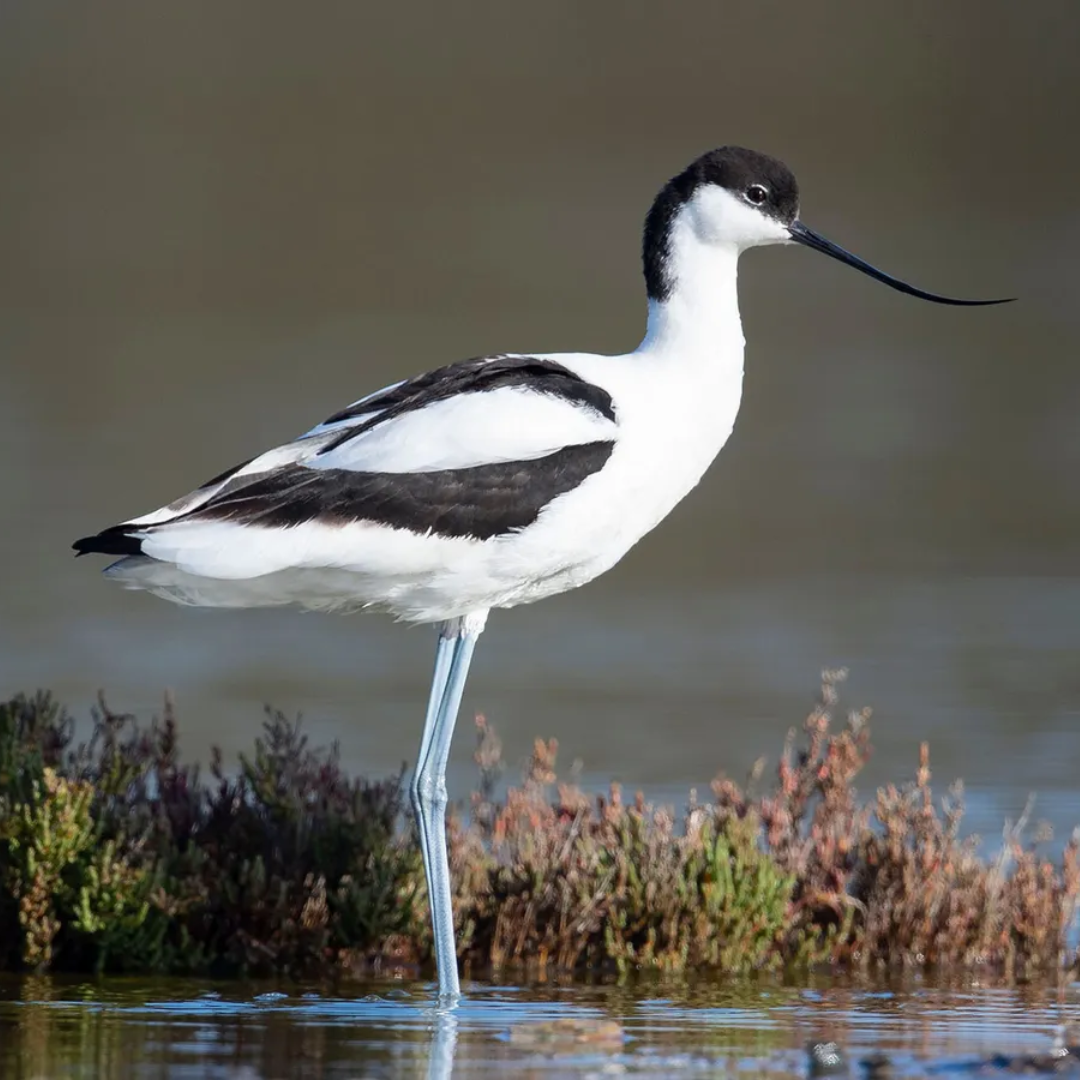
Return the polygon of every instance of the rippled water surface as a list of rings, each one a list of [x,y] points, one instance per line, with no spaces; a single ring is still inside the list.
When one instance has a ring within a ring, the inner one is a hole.
[[[5,1077],[170,1078],[376,1077],[686,1075],[806,1075],[806,1043],[833,1039],[844,1049],[852,1076],[860,1074],[860,1060],[875,1052],[886,1052],[897,1075],[974,1073],[994,1056],[1046,1052],[1057,1024],[1078,1007],[1079,987],[995,989],[971,982],[940,988],[918,982],[870,988],[824,982],[797,988],[768,980],[738,985],[717,984],[520,988],[473,985],[456,1011],[435,1010],[427,985],[387,982],[358,985],[343,993],[311,988],[111,980],[100,983],[31,979],[0,983],[0,1075]],[[553,1032],[574,1028],[576,1036],[557,1037]]]

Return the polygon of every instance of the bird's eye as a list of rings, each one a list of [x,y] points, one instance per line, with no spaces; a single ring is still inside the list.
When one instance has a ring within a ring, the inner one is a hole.
[[[757,184],[753,184],[746,189],[745,194],[746,199],[752,204],[758,206],[762,205],[768,199],[768,190],[763,185]]]

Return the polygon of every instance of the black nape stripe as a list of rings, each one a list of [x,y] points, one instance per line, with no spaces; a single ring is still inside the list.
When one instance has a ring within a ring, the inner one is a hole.
[[[611,395],[600,387],[584,379],[557,362],[525,356],[498,356],[493,358],[475,358],[443,367],[391,387],[329,417],[326,424],[361,418],[377,412],[366,421],[342,431],[339,436],[325,445],[318,453],[325,454],[387,420],[458,395],[485,392],[507,387],[522,387],[534,392],[559,397],[575,405],[590,409],[608,420],[615,421],[616,417]]]
[[[468,468],[412,473],[362,472],[340,469],[314,469],[299,465],[289,466],[222,495],[171,522],[225,521],[260,527],[286,528],[312,522],[336,526],[356,522],[370,522],[421,534],[488,539],[528,527],[552,500],[574,489],[606,463],[615,445],[610,440],[570,446],[538,459],[482,465]]]
[[[668,265],[671,257],[671,230],[677,215],[696,189],[696,183],[687,170],[668,181],[657,195],[646,217],[643,236],[643,268],[648,299],[658,301],[668,300],[674,288],[674,281]]]

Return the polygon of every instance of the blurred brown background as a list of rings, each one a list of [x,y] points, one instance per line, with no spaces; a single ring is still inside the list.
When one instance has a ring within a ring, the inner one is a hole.
[[[663,797],[708,780],[715,763],[739,774],[803,715],[822,665],[851,664],[853,702],[877,705],[879,751],[871,780],[913,769],[916,739],[931,737],[939,779],[962,771],[973,788],[977,823],[992,827],[1034,787],[1048,816],[1072,821],[1080,752],[1079,589],[1080,307],[1077,303],[1080,7],[1072,0],[857,3],[495,4],[29,2],[0,6],[0,498],[5,511],[0,589],[0,692],[50,685],[81,713],[100,685],[116,707],[150,713],[166,685],[176,689],[187,752],[249,744],[263,700],[305,709],[316,739],[340,738],[349,765],[379,773],[415,752],[433,643],[378,619],[187,611],[107,586],[95,561],[69,558],[73,538],[167,501],[235,461],[288,438],[383,382],[493,349],[625,351],[639,340],[644,307],[638,259],[640,221],[658,185],[704,148],[735,141],[784,157],[801,179],[805,221],[889,271],[951,295],[1019,295],[1009,308],[966,311],[919,304],[800,249],[751,254],[741,276],[748,365],[745,403],[735,435],[701,488],[614,572],[585,591],[494,618],[474,669],[465,710],[486,710],[516,761],[536,734],[560,735],[566,758],[583,757],[588,780],[619,776]],[[456,794],[468,784],[468,724],[454,752]]]

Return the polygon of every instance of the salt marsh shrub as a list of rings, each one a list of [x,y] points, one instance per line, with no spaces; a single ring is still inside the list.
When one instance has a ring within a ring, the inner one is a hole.
[[[592,972],[801,969],[823,964],[853,968],[991,968],[1012,976],[1075,969],[1078,957],[1069,937],[1080,895],[1080,839],[1069,838],[1058,861],[1046,857],[1043,832],[1026,839],[1026,818],[1006,831],[1000,855],[988,861],[962,832],[963,793],[957,785],[938,803],[931,794],[929,749],[922,746],[912,781],[884,786],[870,802],[858,799],[854,781],[871,753],[868,710],[836,720],[841,673],[826,673],[819,699],[799,732],[791,731],[772,776],[760,762],[745,785],[720,776],[708,802],[691,797],[681,813],[625,797],[617,784],[598,797],[557,779],[555,741],[537,740],[521,783],[500,796],[501,746],[492,727],[478,717],[478,783],[467,818],[452,813],[448,827],[460,956],[473,971]],[[149,973],[339,975],[391,966],[415,970],[431,958],[424,878],[414,829],[406,816],[401,773],[380,781],[350,778],[341,769],[337,747],[312,748],[300,723],[269,709],[260,735],[232,773],[215,752],[206,775],[182,760],[172,702],[147,726],[98,702],[88,742],[75,746],[71,718],[45,693],[0,703],[0,969],[128,970]]]

